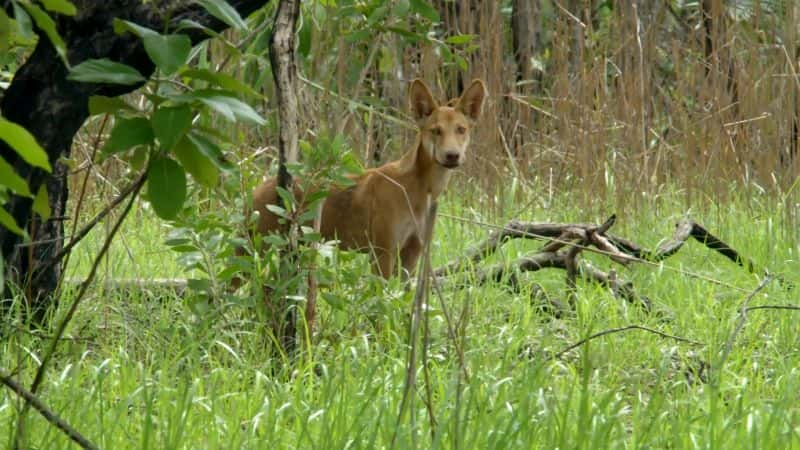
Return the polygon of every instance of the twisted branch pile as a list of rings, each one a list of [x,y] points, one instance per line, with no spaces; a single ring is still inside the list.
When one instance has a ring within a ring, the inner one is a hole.
[[[610,289],[615,296],[650,310],[650,302],[646,297],[636,294],[631,282],[620,279],[614,270],[605,272],[578,258],[584,250],[606,255],[614,262],[624,266],[634,263],[657,263],[677,253],[690,237],[712,250],[716,251],[751,273],[759,271],[755,264],[696,222],[686,219],[677,224],[673,236],[653,250],[644,249],[630,240],[607,233],[617,220],[614,214],[601,225],[536,223],[513,220],[503,227],[492,232],[486,240],[468,250],[465,255],[448,263],[434,271],[434,276],[440,280],[451,281],[458,287],[467,287],[466,278],[471,280],[470,285],[482,285],[490,281],[504,282],[515,291],[519,289],[518,273],[550,268],[566,270],[566,284],[570,303],[574,303],[574,292],[577,278],[596,283]],[[476,264],[492,255],[510,239],[533,239],[547,241],[539,251],[520,258],[509,265],[497,264],[482,268]],[[551,300],[554,306],[561,308],[560,304]]]

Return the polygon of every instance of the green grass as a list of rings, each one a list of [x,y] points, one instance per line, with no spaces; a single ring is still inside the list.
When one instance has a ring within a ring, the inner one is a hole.
[[[425,404],[425,375],[420,369],[410,414],[397,421],[406,376],[408,312],[413,298],[395,283],[380,290],[364,276],[345,276],[333,289],[350,302],[340,309],[321,303],[319,336],[314,350],[305,349],[292,369],[268,357],[264,329],[249,302],[226,305],[222,312],[197,307],[190,294],[178,299],[173,293],[121,294],[93,290],[67,330],[74,339],[63,342],[41,390],[41,398],[71,424],[103,448],[389,448],[395,438],[397,448],[752,448],[797,448],[800,444],[800,347],[797,311],[751,311],[723,367],[717,364],[736,323],[739,305],[760,280],[692,241],[660,267],[640,265],[614,269],[654,302],[652,314],[621,302],[601,287],[580,283],[575,314],[558,320],[538,310],[527,286],[537,282],[551,295],[564,297],[564,272],[548,271],[524,275],[523,292],[513,293],[498,284],[442,293],[450,313],[464,318],[460,332],[469,379],[462,379],[456,345],[449,336],[439,298],[431,294],[430,341],[427,358],[434,428]],[[783,223],[784,211],[750,201],[693,211],[691,216],[753,260],[798,284],[797,240]],[[101,276],[152,278],[185,276],[162,242],[167,228],[138,208],[125,225]],[[622,216],[612,231],[650,248],[672,233],[672,225],[684,215],[678,193],[651,200],[649,209]],[[500,225],[512,217],[540,221],[602,222],[613,209],[565,207],[568,199],[492,217],[460,205],[451,196],[442,208],[444,213]],[[446,262],[485,236],[487,231],[473,224],[443,217],[438,223],[433,253],[434,266]],[[29,385],[46,341],[19,331],[0,344],[0,367],[18,370],[18,377]],[[547,356],[597,331],[636,324],[705,343],[695,347],[637,330],[600,337],[556,360]],[[30,448],[71,448],[67,438],[36,414],[31,414],[27,438]],[[9,390],[0,390],[0,446],[10,447],[20,401]],[[70,276],[83,277],[103,239],[100,231],[77,250],[69,269]],[[797,304],[796,293],[771,282],[750,304]],[[510,242],[491,262],[509,261],[542,245],[538,241]],[[357,274],[367,270],[365,258],[343,258],[342,270]],[[611,263],[589,254],[595,264],[607,270]],[[71,299],[66,294],[59,316]]]

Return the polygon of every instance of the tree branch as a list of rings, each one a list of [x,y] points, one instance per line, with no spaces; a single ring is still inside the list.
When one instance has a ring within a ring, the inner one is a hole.
[[[32,406],[49,422],[61,430],[73,441],[81,447],[88,450],[98,449],[99,448],[90,441],[74,428],[62,419],[38,398],[34,394],[27,390],[18,382],[2,369],[0,369],[0,381],[10,389],[25,400],[27,404]]]

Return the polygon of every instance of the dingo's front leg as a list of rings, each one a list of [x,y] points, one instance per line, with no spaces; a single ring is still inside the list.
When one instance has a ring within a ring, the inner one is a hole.
[[[400,276],[406,279],[414,274],[416,269],[418,260],[423,248],[423,244],[420,238],[416,235],[412,235],[408,239],[403,248],[401,249],[400,256],[402,268]]]
[[[397,257],[397,251],[396,247],[387,246],[385,247],[379,247],[373,248],[375,259],[373,263],[373,271],[375,274],[387,279],[391,277],[394,271],[395,265],[395,261]]]

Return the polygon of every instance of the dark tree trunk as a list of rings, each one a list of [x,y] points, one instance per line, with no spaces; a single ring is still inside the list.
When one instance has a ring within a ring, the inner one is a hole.
[[[42,33],[34,52],[17,72],[0,103],[0,110],[5,118],[26,128],[46,151],[55,173],[50,174],[26,164],[4,141],[0,141],[0,154],[28,183],[33,193],[46,184],[54,217],[44,222],[33,219],[30,199],[13,195],[5,207],[20,226],[28,230],[33,239],[32,246],[23,246],[23,239],[0,226],[0,249],[6,264],[9,280],[23,286],[29,306],[39,319],[52,302],[54,289],[61,274],[60,264],[42,264],[49,256],[58,252],[63,246],[63,223],[68,195],[65,168],[57,161],[62,156],[69,156],[73,138],[88,116],[88,98],[93,95],[116,96],[133,91],[142,85],[114,85],[98,83],[79,83],[66,80],[67,70],[48,39]],[[167,29],[174,30],[182,20],[192,20],[218,32],[228,26],[212,16],[199,6],[180,0],[143,3],[132,0],[73,0],[78,12],[75,17],[55,16],[57,27],[66,44],[70,63],[74,65],[91,58],[107,58],[130,65],[147,77],[153,73],[154,67],[139,40],[130,34],[116,35],[111,22],[116,18],[127,20],[161,31],[167,22]],[[243,17],[266,4],[269,0],[228,0]],[[209,37],[203,32],[195,29],[186,32],[195,44]],[[0,0],[4,9],[12,15],[10,0]],[[8,290],[3,290],[3,300],[10,297]],[[5,316],[7,307],[0,307],[0,314]]]

